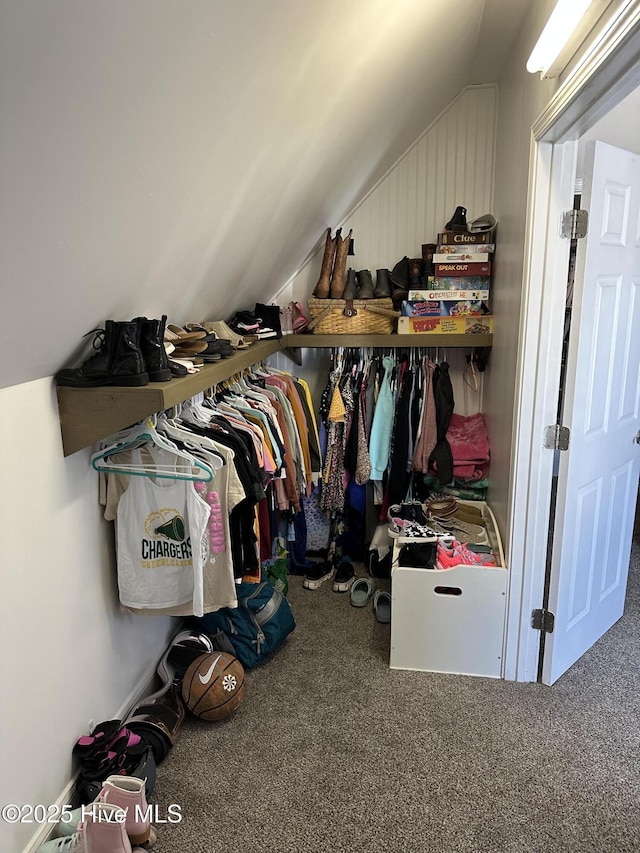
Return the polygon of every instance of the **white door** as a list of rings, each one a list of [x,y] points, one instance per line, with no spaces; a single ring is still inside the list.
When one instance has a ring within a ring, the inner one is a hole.
[[[623,615],[640,465],[640,445],[636,443],[640,411],[640,156],[597,141],[586,146],[582,206],[590,212],[588,237],[578,241],[571,329],[567,365],[563,424],[571,429],[569,451],[561,451],[548,609],[556,615],[554,631],[546,636],[543,664],[543,683],[552,684]]]

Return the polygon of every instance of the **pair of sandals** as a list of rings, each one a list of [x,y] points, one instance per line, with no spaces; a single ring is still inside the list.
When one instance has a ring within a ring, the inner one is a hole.
[[[390,593],[382,590],[377,590],[373,581],[369,578],[362,577],[357,579],[351,587],[350,598],[351,604],[356,607],[366,607],[368,603],[373,597],[373,608],[377,621],[384,624],[391,622],[391,598]]]
[[[241,350],[248,349],[251,345],[251,341],[246,339],[240,334],[231,329],[226,322],[219,320],[215,321],[207,321],[202,324],[205,329],[209,332],[214,332],[220,340],[228,340],[234,350]]]

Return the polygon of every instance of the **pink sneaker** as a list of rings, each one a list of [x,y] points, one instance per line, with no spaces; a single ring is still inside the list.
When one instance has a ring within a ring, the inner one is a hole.
[[[90,806],[85,808],[85,818],[79,825],[77,831],[70,836],[47,841],[38,848],[37,853],[132,853],[132,847],[125,828],[125,811],[114,804],[100,802],[96,802]]]
[[[60,820],[57,829],[57,835],[64,837],[71,836],[77,829],[84,816],[96,806],[102,803],[110,804],[117,807],[125,817],[124,821],[125,831],[132,845],[140,845],[148,843],[151,847],[156,841],[156,832],[149,819],[149,810],[146,799],[144,780],[134,777],[118,775],[111,775],[103,782],[101,790],[95,802],[74,811],[70,814],[68,820]]]
[[[463,546],[459,545],[450,550],[440,545],[438,547],[436,562],[437,567],[441,569],[453,568],[458,565],[496,566],[495,559],[492,555],[486,554],[479,554],[468,549]]]

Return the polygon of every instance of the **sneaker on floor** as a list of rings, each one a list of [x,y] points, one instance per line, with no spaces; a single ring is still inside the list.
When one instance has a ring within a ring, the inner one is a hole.
[[[329,561],[324,561],[315,564],[306,574],[303,584],[303,587],[310,590],[317,590],[324,581],[332,577],[334,570],[333,564]]]
[[[349,557],[343,557],[337,567],[333,583],[333,592],[348,592],[355,580],[356,577],[353,565]]]

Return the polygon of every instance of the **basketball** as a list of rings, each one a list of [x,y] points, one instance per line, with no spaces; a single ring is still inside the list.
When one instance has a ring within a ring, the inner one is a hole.
[[[245,687],[245,673],[242,664],[232,655],[222,652],[205,653],[194,660],[186,670],[182,683],[182,696],[186,706],[193,714],[206,721],[216,721],[228,717],[238,706],[244,697]]]

